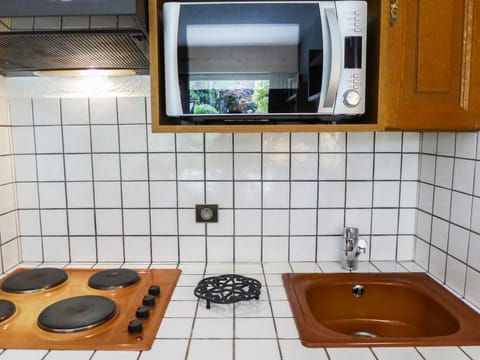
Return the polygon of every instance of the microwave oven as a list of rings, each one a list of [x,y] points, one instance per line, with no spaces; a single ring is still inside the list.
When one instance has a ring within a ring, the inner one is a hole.
[[[164,83],[163,115],[170,119],[200,123],[218,122],[285,121],[335,121],[341,119],[353,119],[365,113],[366,67],[367,1],[290,1],[164,2],[160,17],[163,24],[163,61],[162,67]]]

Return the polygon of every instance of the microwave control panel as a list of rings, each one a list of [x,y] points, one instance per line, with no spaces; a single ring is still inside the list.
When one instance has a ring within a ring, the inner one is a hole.
[[[366,50],[367,22],[367,3],[364,1],[336,1],[337,16],[342,40],[341,44],[342,48],[342,67],[334,113],[337,114],[357,114],[365,111]]]

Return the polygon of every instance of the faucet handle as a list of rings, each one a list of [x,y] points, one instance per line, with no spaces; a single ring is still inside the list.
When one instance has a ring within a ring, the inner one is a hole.
[[[357,248],[361,251],[359,252],[365,253],[368,244],[366,240],[364,239],[359,239],[357,243]]]

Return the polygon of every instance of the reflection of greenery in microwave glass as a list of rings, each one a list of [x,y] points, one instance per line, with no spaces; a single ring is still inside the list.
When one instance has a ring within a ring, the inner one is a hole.
[[[216,114],[239,113],[268,113],[268,108],[269,80],[194,80],[189,82],[189,93],[190,111],[195,114]]]

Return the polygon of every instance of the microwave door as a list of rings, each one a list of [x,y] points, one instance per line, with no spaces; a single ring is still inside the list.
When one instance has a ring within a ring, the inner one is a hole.
[[[163,4],[164,39],[165,111],[168,117],[205,118],[238,118],[247,115],[259,118],[263,116],[289,119],[289,115],[310,117],[334,115],[342,68],[342,45],[335,1],[321,1],[316,3],[292,2],[247,2],[183,3],[167,2]]]
[[[318,110],[318,114],[328,114],[333,115],[340,79],[342,67],[341,46],[341,38],[340,29],[335,8],[333,7],[328,7],[320,2],[320,9],[322,22],[323,52],[323,73],[321,91],[319,95]],[[311,81],[315,81],[313,78]]]

